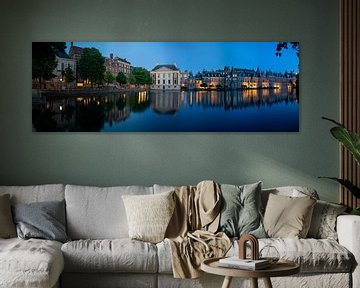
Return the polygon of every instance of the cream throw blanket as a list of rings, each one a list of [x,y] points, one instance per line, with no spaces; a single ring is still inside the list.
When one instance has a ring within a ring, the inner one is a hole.
[[[183,186],[175,189],[175,211],[166,231],[165,236],[170,245],[172,253],[172,262],[173,274],[175,278],[197,278],[201,276],[202,272],[200,269],[201,262],[205,259],[224,256],[231,246],[231,242],[224,232],[214,233],[218,230],[221,206],[221,191],[219,185],[212,181],[202,181],[196,186]]]

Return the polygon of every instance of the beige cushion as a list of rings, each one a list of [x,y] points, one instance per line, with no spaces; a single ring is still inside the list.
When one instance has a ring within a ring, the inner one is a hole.
[[[16,237],[16,230],[15,225],[12,218],[11,209],[10,198],[9,194],[5,194],[5,195],[0,196],[0,238],[9,238]]]
[[[123,199],[127,217],[129,229],[129,236],[131,239],[135,239],[154,243],[161,242],[164,238],[165,232],[174,211],[175,203],[173,196],[173,191],[152,195],[137,195],[139,196],[127,195],[123,196]]]
[[[304,197],[309,196],[315,199],[319,199],[319,197],[315,189],[309,187],[303,186],[281,186],[283,187],[278,187],[263,189],[261,195],[262,212],[264,213],[266,205],[267,205],[268,198],[270,194],[274,194],[283,196],[300,197]]]
[[[309,229],[313,210],[316,200],[308,196],[304,197],[295,197],[281,196],[273,194],[270,194],[266,208],[263,223],[264,221],[264,227],[269,237],[274,237],[287,238],[296,237],[305,238]]]
[[[102,240],[81,240],[68,242],[63,245],[61,249],[63,253],[65,262],[65,272],[85,272],[90,273],[103,272],[119,272],[142,273],[156,273],[158,267],[156,246],[154,244],[128,239],[106,239]]]

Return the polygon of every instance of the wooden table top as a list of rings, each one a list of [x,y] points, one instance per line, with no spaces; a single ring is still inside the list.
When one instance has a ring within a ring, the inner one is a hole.
[[[275,264],[274,264],[268,268],[263,269],[259,270],[249,270],[234,268],[225,267],[219,266],[218,260],[222,258],[213,258],[204,260],[201,265],[201,270],[211,274],[234,277],[253,278],[261,278],[265,277],[267,278],[274,277],[287,276],[299,273],[300,271],[300,266],[294,262],[286,260],[280,260]]]

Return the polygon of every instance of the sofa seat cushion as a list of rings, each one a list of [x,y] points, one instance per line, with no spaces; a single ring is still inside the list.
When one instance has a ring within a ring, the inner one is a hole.
[[[64,260],[61,251],[61,243],[54,241],[36,239],[24,240],[16,238],[12,238],[10,239],[0,239],[0,287],[35,287],[39,288],[44,287],[48,288],[54,286],[63,270],[64,264]]]
[[[354,259],[352,254],[343,246],[342,246],[336,241],[328,239],[317,239],[309,238],[305,239],[293,238],[268,238],[266,239],[259,239],[259,247],[260,251],[266,245],[275,247],[278,252],[281,259],[285,259],[296,262],[300,265],[302,273],[312,272],[310,273],[346,272],[350,272],[354,264]],[[237,241],[228,253],[229,256],[237,255],[236,254],[238,250]]]
[[[326,239],[318,239],[278,238],[269,238],[265,239],[259,239],[259,248],[260,250],[266,245],[274,246],[278,251],[280,255],[280,258],[294,261],[300,265],[302,273],[326,273],[330,272],[337,273],[344,272],[346,273],[351,271],[354,264],[354,259],[352,254],[344,247],[334,240]],[[167,241],[165,241],[157,244],[159,264],[159,273],[166,274],[172,273],[171,256],[171,249]],[[227,254],[227,256],[233,256],[238,255],[238,243],[236,240]]]
[[[353,255],[343,246],[336,241],[328,239],[314,239],[310,238],[306,239],[292,239],[286,238],[282,239],[278,238],[272,239],[263,239],[263,245],[270,245],[275,247],[278,251],[281,258],[297,262],[301,267],[301,272],[350,272],[354,263]]]
[[[158,268],[157,253],[155,244],[124,238],[122,239],[86,240],[80,240],[68,242],[63,245],[61,249],[63,253],[65,262],[65,272],[121,272],[144,273],[156,273]]]

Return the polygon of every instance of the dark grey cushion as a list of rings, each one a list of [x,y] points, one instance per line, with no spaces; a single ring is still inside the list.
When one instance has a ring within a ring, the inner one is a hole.
[[[18,237],[24,239],[36,238],[59,241],[64,243],[71,240],[66,234],[65,221],[65,201],[50,201],[48,202],[37,202],[26,204],[17,204],[12,207],[13,211],[14,220],[17,229]]]
[[[222,197],[223,197],[219,229],[219,231],[225,232],[230,237],[239,237],[244,234],[250,233],[259,238],[266,238],[266,233],[262,224],[260,212],[260,204],[261,182],[247,185],[239,186],[224,184],[221,185]]]

